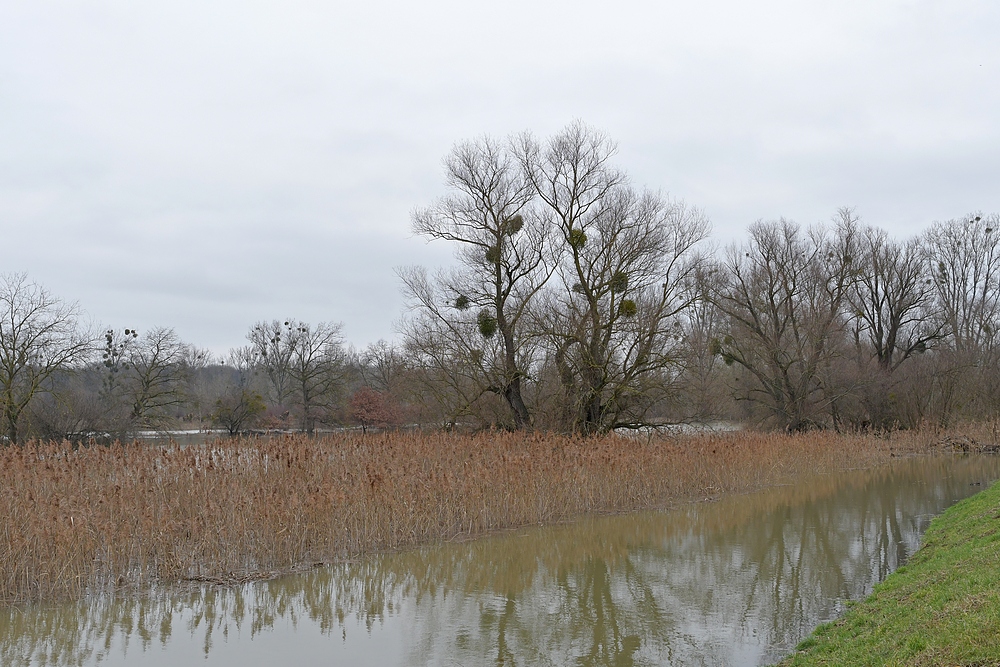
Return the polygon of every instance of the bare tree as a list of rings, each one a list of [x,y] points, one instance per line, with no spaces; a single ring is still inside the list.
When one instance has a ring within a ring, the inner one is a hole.
[[[80,312],[76,304],[66,304],[35,283],[30,282],[25,274],[0,275],[0,400],[7,439],[12,445],[20,442],[19,424],[26,409],[37,395],[48,390],[48,384],[57,371],[71,367],[86,360],[93,351],[93,338],[79,327]]]
[[[186,386],[184,390],[188,412],[185,416],[185,420],[199,425],[210,419],[213,406],[219,392],[218,371],[224,370],[221,364],[209,350],[193,344],[185,344],[182,363],[186,371]]]
[[[172,328],[156,327],[141,336],[135,329],[125,329],[121,335],[115,330],[106,331],[105,338],[104,362],[108,372],[104,391],[110,414],[120,411],[119,417],[110,419],[112,431],[129,433],[136,428],[162,429],[170,425],[187,400],[189,346],[183,343]]]
[[[346,371],[340,324],[321,322],[315,326],[289,318],[282,323],[277,321],[256,323],[248,335],[255,365],[268,377],[273,400],[281,407],[290,407],[296,409],[302,430],[311,433],[315,430],[316,423],[328,413],[344,380]]]
[[[957,351],[991,352],[1000,341],[1000,235],[1000,216],[995,214],[987,217],[977,214],[967,218],[934,223],[924,235],[923,245],[931,266],[938,307],[951,342]]]
[[[714,349],[723,334],[724,316],[712,299],[718,279],[718,268],[707,262],[693,278],[692,289],[695,297],[683,320],[684,353],[683,372],[680,377],[681,385],[675,402],[676,408],[686,421],[703,424],[719,418],[731,419],[735,416],[728,384],[729,372]]]
[[[475,351],[479,359],[467,368],[474,386],[473,393],[490,392],[502,397],[509,406],[515,427],[521,428],[531,424],[531,415],[521,390],[531,356],[526,350],[528,340],[523,325],[529,304],[545,282],[546,234],[529,206],[534,196],[533,188],[509,148],[489,138],[458,144],[445,160],[446,183],[451,193],[432,206],[413,213],[413,231],[428,238],[455,242],[460,269],[447,273],[438,273],[432,281],[422,271],[412,269],[400,271],[406,292],[424,320],[409,332],[430,335],[454,349],[463,350],[470,358]],[[433,363],[434,355],[423,355],[424,360]],[[488,344],[495,336],[497,344]]]
[[[561,288],[552,290],[539,315],[540,329],[550,341],[572,428],[590,432],[646,425],[645,412],[660,399],[679,372],[677,346],[681,339],[681,315],[695,298],[690,282],[701,260],[696,248],[708,235],[709,223],[700,211],[650,192],[637,192],[627,184],[625,176],[608,164],[616,148],[605,136],[578,122],[542,145],[526,135],[521,138],[521,159],[544,207],[545,222],[553,228],[561,250],[557,272]]]
[[[256,357],[252,346],[231,349],[225,363],[232,371],[229,383],[215,401],[210,417],[213,424],[225,428],[230,435],[237,435],[257,425],[267,406],[263,397],[253,386]]]
[[[390,342],[381,339],[376,342],[368,345],[364,352],[360,355],[359,363],[363,384],[378,392],[387,392],[398,397],[400,390],[400,384],[407,368],[407,361],[402,351]]]
[[[340,324],[321,322],[315,326],[291,320],[286,328],[292,352],[289,369],[289,374],[293,382],[303,430],[313,434],[317,422],[328,414],[343,384],[345,373],[344,356]]]
[[[857,277],[848,294],[848,301],[858,323],[856,335],[859,340],[863,337],[871,354],[883,371],[891,372],[914,354],[923,351],[940,336],[941,324],[932,323],[928,312],[933,298],[933,289],[927,276],[924,253],[917,238],[902,244],[895,242],[881,229],[866,227],[861,232],[858,239]]]
[[[269,400],[276,407],[283,408],[290,404],[293,390],[293,380],[290,373],[291,361],[294,350],[289,334],[293,321],[288,319],[282,323],[277,320],[257,322],[247,335],[255,358],[254,367],[263,373],[268,380]]]
[[[938,365],[946,360],[958,371],[950,375],[958,379],[953,404],[962,405],[969,416],[986,413],[995,418],[998,407],[995,397],[1000,391],[1000,378],[996,371],[1000,358],[1000,216],[973,214],[965,218],[935,223],[923,235],[923,245],[930,267],[935,295],[935,303],[943,333],[944,349],[935,350]],[[940,423],[947,423],[946,413],[942,411]]]
[[[899,385],[907,379],[896,373],[900,366],[916,355],[926,352],[941,336],[943,321],[932,316],[934,292],[928,275],[925,254],[917,238],[901,243],[890,239],[884,230],[867,226],[859,229],[856,261],[857,273],[847,297],[854,341],[858,351],[859,386],[858,397],[863,411],[858,417],[859,423],[886,429],[905,422],[898,404],[900,396]]]
[[[837,402],[843,391],[831,383],[831,360],[837,355],[837,345],[845,340],[843,307],[856,275],[856,225],[849,211],[841,211],[836,234],[832,236],[819,226],[805,235],[795,223],[783,219],[775,222],[758,222],[751,225],[748,244],[729,247],[722,270],[725,278],[713,299],[727,319],[728,333],[713,346],[728,364],[737,364],[747,372],[741,392],[743,398],[764,406],[777,424],[796,431],[816,422],[825,413],[836,417]]]

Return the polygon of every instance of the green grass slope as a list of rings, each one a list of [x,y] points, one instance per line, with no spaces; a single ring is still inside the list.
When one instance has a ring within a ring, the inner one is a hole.
[[[783,667],[814,665],[859,666],[1000,666],[1000,482],[988,489],[955,505],[933,521],[925,536],[923,545],[908,563],[875,588],[871,596],[855,605],[838,621],[821,626],[797,647],[797,652],[780,663]]]

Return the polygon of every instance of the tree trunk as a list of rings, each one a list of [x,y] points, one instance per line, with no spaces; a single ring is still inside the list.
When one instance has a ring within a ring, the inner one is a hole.
[[[514,380],[508,384],[504,391],[504,396],[512,410],[516,428],[521,429],[530,426],[531,421],[530,414],[523,400],[521,393],[521,388],[520,375],[516,375]]]

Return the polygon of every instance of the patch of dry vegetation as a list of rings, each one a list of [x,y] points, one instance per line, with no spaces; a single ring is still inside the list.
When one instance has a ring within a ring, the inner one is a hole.
[[[883,438],[816,433],[793,435],[746,433],[632,440],[615,436],[583,439],[547,434],[484,434],[472,435],[387,433],[375,435],[340,435],[322,438],[284,437],[271,440],[221,440],[206,446],[161,449],[137,444],[73,448],[68,444],[36,444],[0,449],[0,598],[7,603],[83,594],[88,591],[182,579],[228,581],[437,540],[477,535],[509,527],[562,520],[592,512],[617,512],[668,505],[676,501],[763,488],[807,472],[874,466],[899,453],[927,450],[938,439],[917,433]]]

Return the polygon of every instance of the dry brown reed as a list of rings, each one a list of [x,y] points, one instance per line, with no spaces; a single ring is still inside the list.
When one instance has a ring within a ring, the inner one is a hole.
[[[882,438],[816,433],[797,435],[743,433],[672,438],[576,438],[546,434],[347,434],[316,439],[290,436],[267,440],[220,440],[206,446],[158,448],[139,444],[75,447],[67,443],[33,443],[0,451],[0,598],[8,603],[78,595],[91,591],[185,579],[228,581],[437,540],[479,535],[514,526],[560,521],[592,512],[619,512],[668,505],[676,501],[758,489],[807,472],[875,466],[895,453],[924,450],[934,439],[918,434]]]

